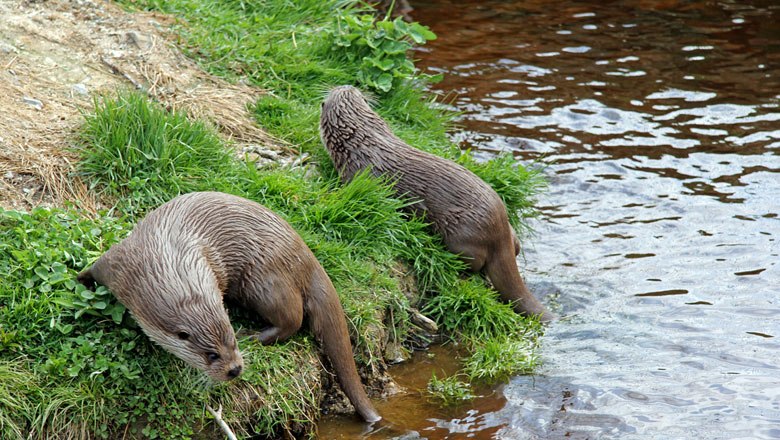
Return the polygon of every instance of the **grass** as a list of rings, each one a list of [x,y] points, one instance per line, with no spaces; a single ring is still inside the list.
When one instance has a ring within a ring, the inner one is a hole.
[[[428,383],[427,390],[429,397],[434,401],[445,407],[458,406],[475,398],[472,388],[470,384],[461,380],[458,376],[452,376],[439,379],[434,372]]]
[[[126,94],[119,100],[95,100],[95,113],[87,117],[81,135],[82,141],[101,146],[100,154],[82,154],[79,169],[86,182],[90,182],[90,189],[119,202],[124,210],[135,212],[144,207],[160,204],[181,193],[191,192],[206,185],[217,176],[230,170],[231,152],[220,143],[216,134],[202,123],[188,120],[183,113],[168,113],[161,107],[148,105],[145,97],[139,94]]]
[[[464,373],[473,381],[492,382],[505,382],[513,375],[532,372],[538,363],[538,359],[534,352],[537,334],[529,332],[526,338],[519,338],[515,335],[501,335],[480,342],[465,361]]]
[[[335,283],[347,316],[359,368],[371,377],[384,371],[383,350],[388,338],[403,343],[411,329],[407,313],[411,306],[422,307],[449,337],[462,343],[470,354],[458,378],[437,379],[441,395],[463,395],[462,378],[471,381],[503,380],[513,373],[531,371],[536,361],[533,352],[540,325],[511,312],[481,278],[463,274],[464,264],[445,249],[423,219],[410,217],[402,208],[408,203],[395,197],[390,183],[364,174],[342,186],[318,136],[319,104],[327,88],[340,84],[360,84],[361,69],[387,65],[382,53],[371,52],[379,61],[367,65],[356,57],[367,45],[336,45],[346,16],[360,21],[349,30],[366,39],[385,26],[362,18],[365,11],[352,2],[306,0],[298,2],[275,0],[242,2],[190,0],[138,1],[131,4],[179,16],[180,44],[210,72],[270,89],[253,107],[259,125],[314,158],[302,169],[274,166],[261,169],[241,159],[208,126],[166,109],[133,92],[98,98],[78,137],[79,175],[113,208],[95,217],[75,208],[0,213],[0,272],[8,274],[0,291],[0,437],[5,438],[113,438],[126,434],[151,438],[192,437],[214,428],[204,406],[224,407],[223,417],[240,435],[274,436],[311,434],[321,396],[319,356],[310,336],[304,331],[287,343],[264,348],[242,338],[239,342],[249,369],[236,383],[216,386],[206,383],[201,375],[147,340],[126,310],[104,288],[92,293],[74,282],[75,274],[128,234],[144,213],[180,193],[214,189],[258,201],[283,216],[302,236]],[[447,140],[449,116],[434,107],[421,89],[425,79],[407,70],[391,68],[392,81],[374,89],[377,110],[401,137],[414,146],[460,162],[491,184],[506,203],[514,226],[524,229],[523,217],[534,215],[533,197],[544,182],[508,157],[480,163]],[[396,23],[396,41],[420,41]],[[232,310],[236,327],[252,327],[252,319]],[[407,286],[408,276],[414,276],[416,297]]]

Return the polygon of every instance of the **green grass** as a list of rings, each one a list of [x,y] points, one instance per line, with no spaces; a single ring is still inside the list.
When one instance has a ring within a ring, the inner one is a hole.
[[[464,395],[461,378],[490,382],[533,369],[540,324],[514,314],[480,278],[464,274],[464,264],[433,235],[423,219],[409,217],[402,209],[408,202],[395,198],[390,183],[364,174],[342,186],[318,136],[319,105],[327,88],[341,84],[372,85],[364,79],[373,72],[357,55],[366,53],[366,45],[338,46],[344,17],[361,17],[365,10],[345,1],[234,1],[175,0],[135,2],[131,4],[176,15],[181,45],[210,72],[232,79],[242,78],[271,92],[257,101],[253,111],[260,126],[314,158],[306,168],[267,167],[260,170],[240,158],[206,125],[165,109],[132,92],[98,98],[78,137],[78,174],[114,208],[93,217],[73,207],[62,210],[36,209],[29,213],[0,211],[0,272],[7,275],[0,290],[0,437],[5,438],[87,437],[114,438],[125,433],[148,438],[193,437],[215,428],[205,406],[224,407],[224,418],[240,435],[279,436],[285,431],[299,435],[310,433],[318,413],[320,369],[317,350],[306,331],[282,345],[262,348],[243,338],[239,341],[249,369],[237,382],[213,387],[201,375],[149,341],[126,310],[103,288],[90,292],[75,282],[75,274],[128,234],[136,222],[151,209],[181,193],[202,190],[223,191],[258,201],[283,216],[302,235],[334,282],[345,308],[359,369],[373,374],[384,371],[383,350],[387,337],[402,343],[410,333],[409,307],[421,308],[438,322],[441,329],[469,352],[461,376],[439,380],[442,395]],[[491,184],[506,202],[512,223],[522,233],[525,217],[534,215],[533,198],[543,184],[537,173],[527,171],[508,157],[480,163],[448,141],[446,132],[451,116],[436,109],[420,87],[425,80],[404,69],[390,68],[393,77],[390,89],[375,88],[375,108],[404,140],[417,147],[460,162]],[[381,26],[361,18],[350,30],[370,39]],[[252,327],[252,319],[239,311],[232,311],[236,327]],[[380,67],[388,66],[382,57],[398,55],[383,49],[369,53]],[[409,29],[398,28],[393,40],[415,41]],[[409,290],[408,277],[414,277],[415,287]]]
[[[201,375],[150,342],[123,308],[117,317],[110,309],[118,304],[112,296],[106,296],[103,301],[84,301],[85,289],[75,282],[75,274],[103,251],[126,235],[132,226],[127,220],[105,215],[92,219],[75,210],[49,210],[40,208],[28,213],[0,210],[0,269],[8,274],[0,295],[0,432],[4,438],[82,437],[85,433],[102,438],[114,438],[120,428],[151,438],[192,436],[206,424],[205,404],[225,406],[226,417],[245,422],[236,425],[243,431],[273,432],[298,420],[312,424],[318,389],[311,388],[320,377],[314,347],[305,334],[283,345],[263,349],[249,340],[239,341],[249,366],[240,383],[232,387],[208,385]],[[250,388],[254,398],[247,400],[241,390]]]
[[[478,277],[472,277],[468,279],[459,279],[448,289],[442,291],[438,294],[427,299],[422,308],[423,313],[436,320],[443,329],[448,333],[480,341],[487,340],[500,335],[517,335],[525,331],[533,321],[515,313],[510,305],[500,302],[498,298],[498,293],[488,288],[486,282]]]
[[[98,154],[83,154],[79,167],[81,173],[92,189],[120,203],[121,208],[134,212],[141,208],[160,204],[181,193],[191,192],[210,184],[212,180],[231,170],[231,152],[222,145],[215,133],[200,122],[188,120],[183,113],[169,113],[161,107],[149,105],[141,94],[126,94],[120,100],[96,99],[94,113],[88,116],[81,135],[82,141],[101,146]]]
[[[439,379],[434,372],[428,383],[427,390],[429,398],[445,407],[457,406],[465,403],[475,398],[472,388],[470,384],[461,380],[458,376],[452,376]]]
[[[534,352],[536,345],[536,340],[539,335],[538,328],[536,332],[527,332],[525,338],[514,335],[501,335],[485,340],[474,346],[473,352],[465,361],[464,373],[473,381],[490,382],[490,383],[507,381],[513,375],[532,372],[538,363],[538,358]]]

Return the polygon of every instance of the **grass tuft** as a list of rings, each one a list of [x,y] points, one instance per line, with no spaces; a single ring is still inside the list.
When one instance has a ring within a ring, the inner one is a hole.
[[[449,289],[427,299],[426,303],[423,307],[423,312],[436,320],[450,334],[459,334],[479,341],[493,338],[500,335],[521,335],[528,324],[528,320],[514,312],[510,305],[500,302],[498,298],[498,293],[490,289],[482,278],[460,279]]]
[[[29,420],[25,415],[33,413],[32,407],[35,403],[35,378],[25,367],[23,362],[17,360],[0,363],[0,437],[5,438],[23,438],[28,430]]]
[[[310,433],[316,419],[316,414],[313,410],[317,405],[320,394],[319,362],[316,349],[310,338],[298,336],[284,343],[265,347],[255,341],[247,339],[241,341],[248,370],[242,376],[242,381],[235,386],[223,386],[214,393],[212,406],[223,405],[226,420],[230,420],[242,437],[246,437],[256,434],[264,435],[285,433],[291,436],[299,436],[303,433]]]
[[[376,252],[373,248],[375,243],[389,243],[388,250],[392,249],[392,245],[400,243],[403,238],[399,231],[407,220],[401,210],[411,203],[394,198],[393,186],[385,180],[372,177],[369,171],[363,171],[345,185],[331,188],[320,197],[317,204],[310,207],[305,214],[307,222],[327,239],[343,240],[356,252]]]
[[[463,381],[456,375],[439,379],[434,372],[428,383],[427,391],[430,398],[445,407],[451,407],[460,405],[472,400],[476,397],[473,393],[473,389],[469,383]]]
[[[514,375],[532,372],[539,360],[534,351],[537,342],[537,338],[524,339],[507,336],[497,336],[475,345],[473,352],[465,361],[464,373],[471,379],[490,383],[507,381]]]
[[[96,100],[94,113],[86,115],[86,122],[81,134],[82,141],[91,147],[79,151],[81,160],[78,167],[84,180],[90,183],[90,187],[109,199],[117,201],[123,212],[138,213],[142,208],[158,205],[177,195],[207,187],[230,171],[231,153],[220,141],[214,131],[202,123],[189,120],[182,112],[168,112],[158,105],[149,105],[145,97],[138,93],[126,93],[114,98],[106,97]]]

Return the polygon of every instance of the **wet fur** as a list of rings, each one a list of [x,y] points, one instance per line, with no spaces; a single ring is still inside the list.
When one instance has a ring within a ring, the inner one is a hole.
[[[365,393],[356,370],[345,318],[338,296],[328,276],[301,238],[285,221],[263,206],[242,198],[222,193],[204,192],[180,196],[160,206],[137,225],[129,237],[111,248],[88,269],[79,275],[79,280],[88,285],[95,282],[106,285],[131,312],[149,337],[174,354],[217,380],[231,379],[230,371],[244,366],[234,332],[223,304],[223,296],[253,311],[271,325],[256,336],[264,345],[285,340],[298,331],[305,315],[309,318],[312,330],[330,359],[342,387],[359,414],[368,422],[381,419]],[[208,353],[217,353],[221,359],[210,363]],[[183,333],[189,335],[185,340],[179,336]]]
[[[503,299],[512,304],[517,312],[542,316],[543,321],[553,317],[529,291],[517,269],[515,257],[519,251],[519,244],[510,226],[504,204],[493,189],[473,173],[456,163],[411,147],[394,135],[385,121],[372,110],[360,92],[350,85],[334,88],[323,103],[320,124],[321,138],[343,181],[348,181],[361,170],[370,168],[373,174],[387,176],[396,179],[395,188],[398,194],[419,201],[410,208],[419,213],[425,213],[436,231],[441,234],[449,250],[462,255],[474,271],[484,270]]]

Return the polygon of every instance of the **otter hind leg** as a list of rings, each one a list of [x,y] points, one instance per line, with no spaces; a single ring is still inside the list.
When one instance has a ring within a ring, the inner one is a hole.
[[[527,315],[539,315],[544,322],[556,319],[555,315],[548,311],[540,301],[532,295],[518,271],[514,253],[510,246],[506,246],[493,254],[486,265],[485,270],[491,282],[500,295],[502,300],[512,305],[516,312]]]
[[[271,325],[251,337],[260,341],[263,345],[267,345],[286,340],[300,329],[303,319],[303,302],[301,293],[285,280],[277,279],[270,281],[260,282],[253,280],[247,282],[242,292],[237,295],[242,303]]]
[[[520,242],[514,230],[511,230],[511,234],[514,248],[514,253],[516,257],[520,254],[521,248]]]
[[[446,244],[450,252],[457,254],[468,264],[471,271],[478,273],[483,269],[487,259],[487,251],[484,245],[480,244],[469,243],[464,241],[452,240],[448,240]]]

